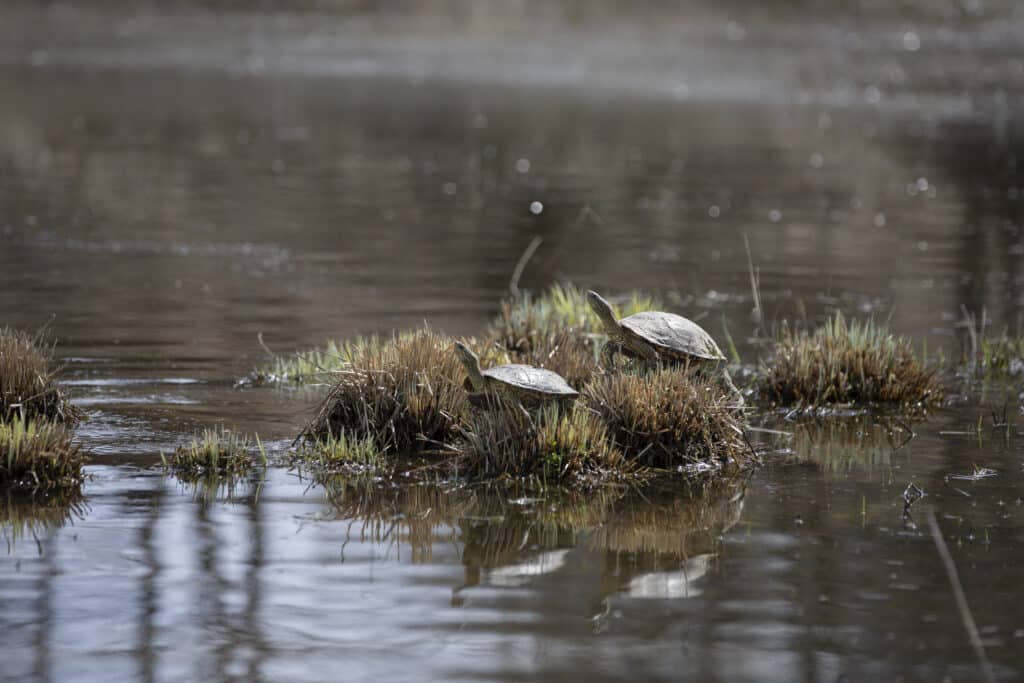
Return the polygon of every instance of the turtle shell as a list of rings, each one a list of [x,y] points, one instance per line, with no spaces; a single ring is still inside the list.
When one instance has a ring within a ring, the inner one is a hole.
[[[690,358],[712,361],[725,360],[725,356],[711,336],[698,324],[684,317],[672,313],[648,311],[635,314],[619,320],[621,327],[628,333],[632,334],[653,346],[660,353],[683,360]]]
[[[579,395],[561,376],[552,371],[527,365],[517,364],[507,364],[489,368],[482,371],[483,375],[493,381],[508,385],[520,391],[555,397],[573,397]]]

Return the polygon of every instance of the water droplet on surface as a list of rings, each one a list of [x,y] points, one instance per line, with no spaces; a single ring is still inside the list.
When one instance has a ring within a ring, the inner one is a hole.
[[[824,162],[823,157],[820,153],[815,153],[810,156],[809,161],[810,166],[817,169],[822,167]]]
[[[531,167],[531,162],[525,158],[521,158],[515,162],[515,166],[516,170],[521,174],[525,174],[529,172]]]
[[[769,219],[772,223],[776,223],[780,221],[782,217],[781,211],[774,209],[769,212]]]
[[[872,85],[864,89],[864,97],[867,102],[874,104],[879,103],[882,97],[882,94],[878,86]]]
[[[914,31],[906,31],[902,37],[903,48],[908,51],[914,52],[920,49],[921,43],[919,36]]]
[[[530,212],[535,215],[541,214],[544,209],[544,205],[539,201],[533,201],[530,205]]]
[[[721,212],[720,208],[716,205],[711,205],[708,210],[708,215],[712,218],[718,218]]]

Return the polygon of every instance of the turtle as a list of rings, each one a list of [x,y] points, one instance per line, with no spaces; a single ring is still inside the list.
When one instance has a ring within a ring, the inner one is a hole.
[[[709,333],[696,323],[680,315],[657,311],[645,311],[617,320],[610,303],[593,290],[588,290],[586,294],[588,302],[600,320],[609,338],[602,350],[602,360],[607,368],[616,352],[640,358],[647,363],[663,362],[709,364],[724,366],[726,357]],[[742,405],[742,396],[723,367],[722,372],[724,383],[729,390],[735,393]]]
[[[466,387],[472,402],[478,402],[481,397],[487,394],[503,395],[513,398],[523,404],[534,406],[551,401],[570,401],[578,397],[578,392],[571,387],[562,376],[550,370],[522,364],[505,364],[482,370],[478,356],[464,343],[456,342],[454,347],[456,353],[466,369],[467,375]]]

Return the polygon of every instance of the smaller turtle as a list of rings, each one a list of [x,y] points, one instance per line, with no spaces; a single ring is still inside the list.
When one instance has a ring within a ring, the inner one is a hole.
[[[475,399],[485,394],[497,394],[511,397],[523,404],[535,406],[550,401],[568,401],[576,398],[578,394],[562,377],[553,371],[522,364],[509,364],[496,366],[485,370],[481,369],[478,356],[463,342],[455,342],[455,350],[466,369],[467,375],[467,389],[470,393],[470,398]]]
[[[604,364],[608,367],[616,352],[640,358],[649,363],[661,361],[685,363],[724,365],[726,358],[712,337],[698,324],[682,316],[666,312],[652,311],[640,312],[618,320],[609,302],[591,289],[586,295],[588,302],[600,320],[609,339],[602,350]],[[742,405],[742,396],[723,367],[722,376],[726,387],[735,393]]]

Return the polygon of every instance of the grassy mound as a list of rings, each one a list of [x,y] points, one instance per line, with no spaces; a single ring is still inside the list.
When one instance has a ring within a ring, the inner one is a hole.
[[[17,415],[25,419],[41,418],[70,423],[79,420],[80,413],[69,404],[67,398],[57,386],[54,379],[55,372],[51,365],[52,351],[44,346],[41,335],[30,335],[22,331],[5,327],[0,329],[0,421]]]
[[[78,488],[84,479],[83,468],[85,457],[77,445],[72,442],[70,433],[66,427],[60,424],[38,420],[22,420],[19,416],[0,422],[0,488],[39,491]]]
[[[255,465],[254,452],[266,465],[267,457],[260,440],[219,428],[204,430],[201,436],[197,435],[187,444],[180,446],[169,456],[161,455],[165,469],[175,474],[179,479],[188,483],[195,483],[205,479],[221,478],[230,481],[249,473]]]
[[[910,408],[925,408],[939,401],[942,394],[935,370],[926,368],[918,359],[907,340],[895,337],[886,329],[871,322],[847,321],[841,314],[837,314],[814,332],[794,331],[785,326],[775,346],[771,361],[763,364],[756,392],[761,399],[775,404],[800,408],[815,408],[831,404],[887,404]]]
[[[582,399],[608,429],[609,435],[628,457],[648,467],[673,470],[683,466],[701,463],[742,464],[750,455],[734,405],[735,398],[713,378],[704,379],[686,368],[657,368],[647,373],[622,373],[597,377],[583,389]]]
[[[426,329],[400,335],[386,342],[365,343],[347,348],[342,367],[336,374],[337,379],[312,420],[298,437],[306,443],[323,442],[343,434],[358,440],[370,439],[379,452],[406,452],[440,447],[447,442],[465,406],[466,394],[463,388],[465,371],[453,348],[454,340]],[[479,343],[469,342],[475,351],[490,363],[491,359]]]
[[[472,412],[457,448],[460,457],[458,465],[461,472],[472,479],[489,480],[505,477],[533,479],[545,483],[580,481],[588,479],[604,479],[627,472],[632,469],[609,439],[606,428],[594,415],[580,406],[565,408],[552,403],[529,415],[515,403],[503,398],[492,398],[486,409]]]

